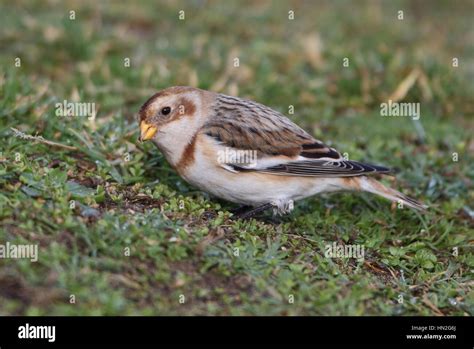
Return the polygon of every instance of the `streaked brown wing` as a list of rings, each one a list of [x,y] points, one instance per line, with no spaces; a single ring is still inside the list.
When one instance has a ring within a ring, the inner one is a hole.
[[[213,116],[203,127],[201,131],[207,135],[216,139],[224,145],[232,148],[257,151],[259,157],[284,155],[292,158],[302,156],[311,159],[329,158],[334,159],[341,159],[341,155],[335,150],[315,139],[280,113],[275,111],[270,108],[256,102],[219,94],[213,106]]]

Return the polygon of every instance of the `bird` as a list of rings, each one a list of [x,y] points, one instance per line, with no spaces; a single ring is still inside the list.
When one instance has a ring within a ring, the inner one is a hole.
[[[374,175],[393,175],[393,171],[386,167],[346,159],[338,151],[312,136],[281,113],[254,101],[187,86],[172,86],[159,91],[150,97],[141,107],[138,113],[140,133],[138,140],[142,142],[151,140],[162,153],[168,162],[187,183],[218,198],[241,205],[236,215],[241,218],[249,218],[268,209],[279,215],[290,213],[294,208],[294,202],[322,193],[344,191],[369,192],[418,211],[426,211],[427,206],[381,183]]]

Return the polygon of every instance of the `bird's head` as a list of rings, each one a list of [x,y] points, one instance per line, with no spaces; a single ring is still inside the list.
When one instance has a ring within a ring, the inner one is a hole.
[[[192,119],[195,115],[199,103],[199,90],[189,87],[176,86],[168,88],[160,91],[155,94],[146,101],[141,108],[139,113],[140,133],[139,140],[144,141],[152,139],[155,140],[161,130],[163,134],[169,133],[171,137],[179,136],[178,132],[183,131],[183,125],[188,125],[193,123],[188,119]]]

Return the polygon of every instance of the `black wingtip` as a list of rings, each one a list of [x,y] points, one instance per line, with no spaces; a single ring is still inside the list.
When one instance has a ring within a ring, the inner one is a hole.
[[[356,164],[363,167],[364,168],[364,172],[368,173],[367,174],[372,172],[373,173],[390,174],[394,174],[393,170],[389,168],[383,166],[366,163],[362,163],[354,161],[350,161],[351,163]]]

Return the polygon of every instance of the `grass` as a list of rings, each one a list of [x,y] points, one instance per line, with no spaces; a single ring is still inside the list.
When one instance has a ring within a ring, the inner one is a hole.
[[[0,259],[0,315],[8,315],[370,315],[474,315],[472,283],[474,214],[473,198],[474,61],[472,19],[474,8],[467,2],[364,2],[353,8],[343,1],[318,3],[242,1],[231,4],[215,2],[126,2],[49,2],[20,0],[0,6],[0,244],[39,244],[39,261]],[[257,100],[287,114],[291,104],[296,112],[288,117],[353,159],[388,165],[401,170],[391,184],[431,206],[427,214],[418,214],[369,195],[353,194],[326,195],[298,202],[293,213],[276,221],[267,215],[248,221],[234,220],[229,212],[235,206],[211,197],[184,183],[151,144],[137,144],[138,126],[134,118],[141,104],[155,91],[171,85],[193,85]],[[415,84],[404,90],[403,101],[420,102],[422,117],[417,124],[407,117],[381,117],[380,107],[415,69],[422,73]],[[55,116],[55,104],[64,100],[96,103],[98,118]],[[325,245],[334,243],[364,245],[365,260],[325,258]],[[68,149],[14,136],[12,129],[75,148]],[[295,21],[288,20],[288,10],[295,10]],[[459,67],[452,67],[452,57],[459,57]],[[398,10],[404,10],[404,20],[397,20]],[[179,10],[185,10],[185,20],[179,20]],[[130,67],[123,66],[125,58],[130,58]],[[21,58],[21,67],[15,66],[15,58]],[[71,10],[75,11],[75,20],[69,20]],[[342,66],[346,56],[350,66]],[[232,66],[238,56],[239,67]]]

